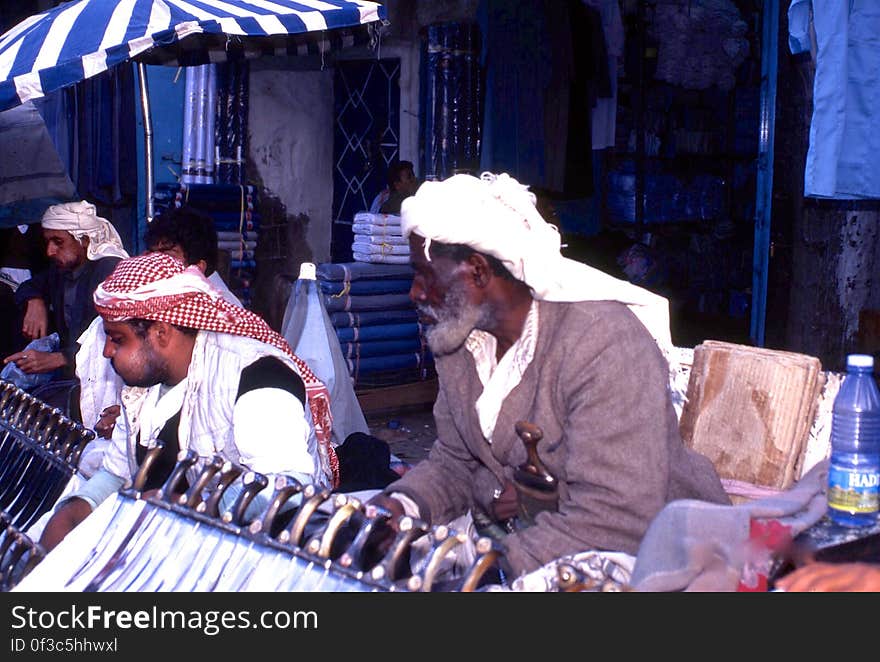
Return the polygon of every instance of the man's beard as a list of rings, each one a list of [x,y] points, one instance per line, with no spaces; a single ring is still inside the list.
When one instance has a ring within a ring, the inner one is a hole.
[[[435,323],[429,326],[425,332],[426,339],[431,350],[435,357],[453,353],[462,346],[469,335],[485,319],[485,309],[468,301],[463,287],[457,287],[448,291],[442,306],[438,308],[432,306],[416,305],[419,312],[434,319]]]
[[[111,365],[127,386],[134,387],[151,387],[157,384],[168,382],[169,371],[167,365],[148,343],[145,343],[142,353],[142,360],[139,366],[126,370],[124,374],[120,373],[111,359]]]

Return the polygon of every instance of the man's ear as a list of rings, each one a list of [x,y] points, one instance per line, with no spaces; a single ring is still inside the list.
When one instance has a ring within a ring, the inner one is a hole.
[[[153,335],[154,341],[159,348],[165,348],[169,346],[173,340],[174,334],[179,333],[179,330],[169,323],[161,321],[155,321],[151,326],[149,330]]]
[[[207,267],[207,263],[205,259],[201,259],[194,263],[199,269],[203,274],[206,274]]]
[[[473,282],[477,287],[484,288],[488,286],[494,275],[492,268],[485,256],[480,253],[474,252],[468,257],[467,262],[471,270]]]

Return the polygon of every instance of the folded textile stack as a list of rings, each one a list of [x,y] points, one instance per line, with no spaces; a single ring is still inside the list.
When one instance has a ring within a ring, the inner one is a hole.
[[[354,240],[352,245],[353,259],[359,262],[409,265],[409,249],[408,242],[402,237],[401,220],[398,215],[366,212],[358,212],[354,218],[352,229]]]
[[[356,387],[382,386],[420,381],[433,377],[433,358],[425,343],[418,317],[408,294],[412,281],[413,271],[409,264],[377,264],[361,262],[327,263],[317,265],[316,275],[319,288],[354,383]]]
[[[257,192],[255,186],[224,184],[184,184],[160,183],[155,186],[154,203],[157,214],[163,209],[172,206],[190,205],[211,217],[218,235],[218,250],[228,255],[228,260],[219,259],[219,264],[229,263],[229,287],[247,308],[251,303],[250,287],[255,278],[256,262],[255,256],[260,220],[260,215],[256,212]]]

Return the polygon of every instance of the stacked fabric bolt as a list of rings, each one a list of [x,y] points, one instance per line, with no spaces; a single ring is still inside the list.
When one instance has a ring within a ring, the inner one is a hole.
[[[261,217],[255,211],[257,200],[257,192],[254,186],[225,184],[186,184],[160,183],[155,186],[154,203],[156,213],[160,213],[162,209],[172,206],[190,205],[211,217],[218,235],[218,250],[228,253],[230,269],[230,288],[246,307],[251,303],[251,285],[255,277],[256,263],[255,254]]]
[[[360,212],[355,215],[352,229],[354,240],[352,245],[353,259],[358,262],[393,264],[399,264],[404,265],[409,263],[409,245],[402,235],[400,216],[388,214],[365,212]]]
[[[345,263],[326,263],[317,265],[316,274],[319,289],[356,387],[372,386],[405,383],[423,380],[433,376],[433,358],[424,341],[421,325],[408,293],[412,282],[413,270],[408,264],[380,264],[360,262]]]

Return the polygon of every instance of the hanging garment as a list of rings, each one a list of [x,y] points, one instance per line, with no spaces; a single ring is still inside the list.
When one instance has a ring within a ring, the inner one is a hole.
[[[545,185],[544,90],[553,72],[553,63],[545,45],[550,42],[547,35],[543,4],[528,0],[481,0],[476,14],[484,37],[482,42],[483,64],[486,79],[484,100],[480,170],[511,173],[534,186]]]
[[[592,114],[592,150],[599,150],[615,146],[617,96],[617,73],[618,63],[624,52],[624,29],[618,0],[582,0],[586,4],[599,12],[606,46],[610,89],[610,96],[606,97],[601,95],[596,98]]]
[[[816,42],[816,65],[813,94],[813,110],[805,172],[805,196],[846,199],[865,198],[880,198],[880,133],[876,130],[880,116],[880,78],[876,75],[880,62],[880,5],[874,0],[852,0],[848,2],[813,2],[809,0],[793,0],[788,9],[790,51],[794,54],[811,52],[810,19],[811,10]]]

